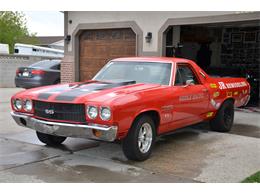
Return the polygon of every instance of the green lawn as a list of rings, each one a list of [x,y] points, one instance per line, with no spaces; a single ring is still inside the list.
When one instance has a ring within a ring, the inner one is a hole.
[[[258,173],[253,174],[253,175],[248,177],[244,180],[241,182],[246,183],[260,183],[260,171],[256,172]]]

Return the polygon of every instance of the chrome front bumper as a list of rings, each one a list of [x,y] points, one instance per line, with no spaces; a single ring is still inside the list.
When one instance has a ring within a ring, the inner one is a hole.
[[[78,124],[65,123],[55,122],[46,121],[37,119],[32,117],[32,115],[27,114],[23,114],[15,112],[11,112],[11,115],[18,125],[36,130],[36,131],[48,134],[53,135],[68,137],[73,137],[84,138],[100,140],[109,141],[113,141],[116,139],[118,126],[106,126],[95,124],[90,124],[86,125]],[[93,131],[93,130],[97,131],[96,136]]]

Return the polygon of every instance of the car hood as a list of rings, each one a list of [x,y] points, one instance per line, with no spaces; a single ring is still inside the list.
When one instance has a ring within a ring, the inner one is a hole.
[[[86,81],[88,82],[79,83],[63,84],[44,87],[37,88],[23,91],[19,93],[16,97],[30,98],[36,100],[54,102],[75,103],[96,102],[105,103],[103,102],[109,103],[115,99],[125,96],[126,94],[130,94],[139,92],[143,92],[144,90],[148,90],[160,87],[162,85],[156,84],[146,84],[140,83],[136,84],[134,81],[112,82]]]

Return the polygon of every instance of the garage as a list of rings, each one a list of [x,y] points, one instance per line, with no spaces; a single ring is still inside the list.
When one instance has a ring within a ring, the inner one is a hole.
[[[172,56],[181,57],[193,60],[209,74],[213,76],[232,77],[242,77],[247,78],[251,86],[251,99],[248,105],[251,106],[259,106],[259,84],[260,44],[260,29],[259,20],[224,23],[196,24],[188,25],[169,26],[164,33],[165,38],[164,53],[165,56]]]
[[[80,72],[80,81],[91,79],[108,61],[114,58],[123,57],[136,56],[136,35],[131,28],[123,28],[121,29],[111,29],[89,30],[83,31],[79,38],[80,43],[79,44],[79,56],[80,66],[79,64]]]

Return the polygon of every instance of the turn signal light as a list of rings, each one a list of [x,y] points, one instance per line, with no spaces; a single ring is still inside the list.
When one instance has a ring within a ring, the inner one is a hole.
[[[94,129],[92,130],[94,135],[97,137],[101,137],[102,133],[102,132]]]

